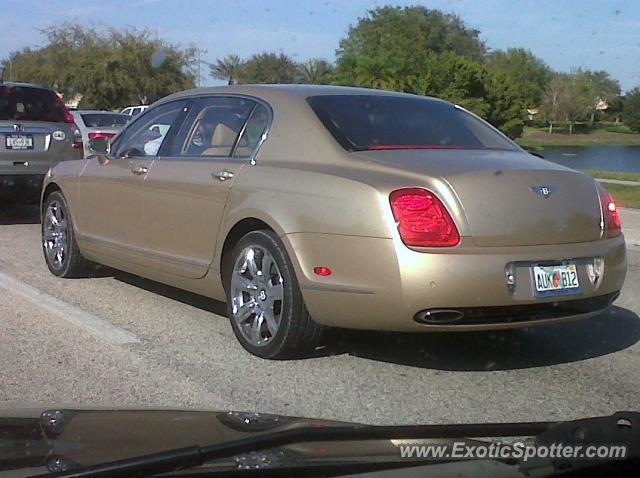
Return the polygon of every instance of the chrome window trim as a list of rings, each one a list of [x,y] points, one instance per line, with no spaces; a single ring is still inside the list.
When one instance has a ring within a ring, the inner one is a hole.
[[[156,158],[166,161],[222,161],[220,160],[241,162],[247,161],[252,165],[256,165],[255,157],[262,145],[266,140],[273,123],[274,115],[270,104],[261,98],[245,94],[223,93],[213,93],[209,94],[199,94],[187,95],[177,98],[172,99],[171,101],[186,99],[193,101],[205,98],[241,98],[262,104],[267,110],[269,117],[266,128],[262,135],[251,156],[245,157],[234,157],[235,143],[230,156],[159,156]],[[244,130],[248,121],[256,106],[256,104],[249,114],[236,140],[237,141]],[[166,103],[162,102],[158,106]],[[148,108],[143,114],[149,110]]]

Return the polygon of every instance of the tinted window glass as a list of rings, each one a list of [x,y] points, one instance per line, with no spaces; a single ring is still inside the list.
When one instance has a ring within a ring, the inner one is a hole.
[[[251,156],[259,143],[263,134],[266,130],[269,120],[269,113],[266,107],[261,104],[257,104],[250,116],[239,140],[234,155],[236,157],[246,157]]]
[[[118,141],[118,150],[115,154],[115,157],[120,157],[125,154],[130,157],[141,156],[156,156],[158,153],[171,129],[175,124],[182,113],[184,108],[188,104],[188,100],[181,100],[161,105],[146,112],[132,123],[124,133],[123,139]]]
[[[88,114],[82,114],[82,119],[86,126],[90,128],[99,127],[116,127],[125,125],[131,118],[130,116],[122,114],[112,113],[92,113]]]
[[[426,98],[365,95],[328,95],[308,98],[308,102],[323,123],[339,143],[348,150],[391,149],[516,149],[512,143],[487,124],[465,111],[448,103]]]
[[[66,115],[64,107],[61,102],[57,98],[54,92],[44,89],[29,87],[7,86],[0,86],[0,120],[29,121],[62,122],[66,122]]]
[[[192,110],[174,144],[173,156],[201,157],[206,156],[220,156],[227,157],[231,155],[237,138],[255,105],[253,101],[241,98],[219,97],[200,98]]]

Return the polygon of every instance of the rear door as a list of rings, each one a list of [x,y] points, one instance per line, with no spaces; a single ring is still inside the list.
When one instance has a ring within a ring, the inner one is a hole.
[[[36,87],[6,84],[0,86],[0,174],[26,174],[43,175],[58,162],[67,159],[79,159],[82,151],[73,149],[73,120],[60,99],[53,91]]]
[[[242,168],[246,168],[253,150],[266,127],[269,116],[265,106],[250,99],[235,97],[205,97],[196,101],[167,155],[163,154],[154,162],[145,182],[143,228],[146,234],[148,257],[156,269],[185,277],[198,278],[205,275],[212,259],[218,232],[228,195],[236,177]],[[262,123],[257,125],[251,118],[255,118]]]
[[[81,234],[90,243],[99,248],[100,252],[131,262],[145,264],[145,234],[142,226],[143,216],[143,186],[156,155],[173,130],[174,125],[179,125],[183,118],[188,100],[179,100],[157,106],[138,118],[123,133],[112,146],[111,156],[108,161],[102,163],[95,158],[89,159],[79,181],[79,216],[76,220]]]

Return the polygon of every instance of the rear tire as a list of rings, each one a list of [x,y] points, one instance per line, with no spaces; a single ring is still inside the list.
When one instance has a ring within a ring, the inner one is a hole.
[[[66,278],[73,278],[85,276],[93,264],[82,256],[77,244],[71,217],[64,195],[59,191],[55,191],[46,198],[43,206],[41,226],[42,230],[42,244],[45,260],[50,271],[56,276]]]
[[[229,317],[236,337],[245,349],[256,356],[267,359],[289,359],[307,357],[320,342],[325,328],[313,321],[305,305],[292,264],[283,245],[275,233],[269,230],[261,230],[247,233],[224,260],[223,277],[227,298]]]

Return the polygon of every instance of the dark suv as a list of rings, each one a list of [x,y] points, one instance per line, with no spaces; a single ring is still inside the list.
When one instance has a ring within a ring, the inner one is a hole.
[[[59,96],[53,90],[30,84],[0,82],[0,200],[25,196],[31,199],[38,199],[44,176],[50,168],[61,160],[78,159],[82,157],[82,142],[72,116]]]

